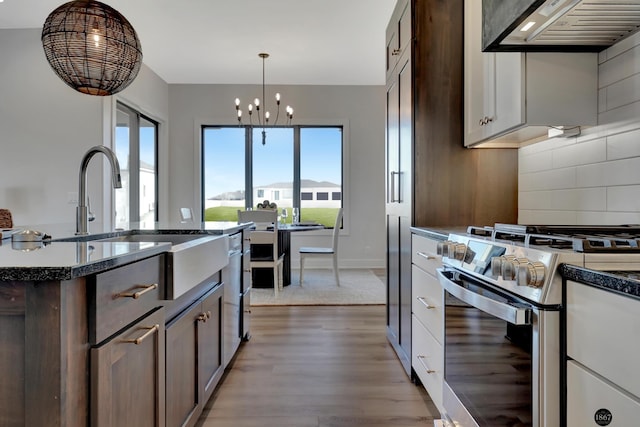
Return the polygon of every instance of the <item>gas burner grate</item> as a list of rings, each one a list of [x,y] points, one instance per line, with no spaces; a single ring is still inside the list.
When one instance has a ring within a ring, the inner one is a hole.
[[[487,226],[468,226],[467,229],[467,233],[473,235],[483,237],[492,237],[493,233],[493,227]]]
[[[591,253],[596,252],[607,252],[611,253],[615,252],[634,253],[640,253],[640,246],[637,239],[624,239],[608,237],[596,238],[590,237],[592,238],[576,239],[574,243],[574,250],[578,252],[587,252]]]
[[[575,238],[568,236],[533,234],[528,234],[525,241],[525,245],[529,247],[533,245],[538,246],[544,246],[553,248],[558,249],[568,249],[575,250]]]
[[[565,250],[570,250],[583,253],[640,253],[640,225],[604,226],[521,225],[496,223],[494,227],[486,226],[470,226],[466,229],[468,234],[493,240],[497,240],[521,243],[525,246],[530,247],[547,248]]]

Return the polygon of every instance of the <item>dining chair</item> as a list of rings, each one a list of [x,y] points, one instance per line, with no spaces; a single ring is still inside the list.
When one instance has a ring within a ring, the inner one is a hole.
[[[249,231],[249,241],[251,248],[250,268],[273,268],[273,275],[274,293],[277,298],[279,291],[283,289],[283,268],[284,254],[279,254],[278,241],[278,228],[277,211],[273,210],[266,210],[244,211],[238,210],[238,224],[252,222],[255,224],[255,229]],[[270,250],[258,251],[258,245],[263,248],[271,245]]]
[[[338,209],[338,210],[332,236],[332,247],[302,247],[299,249],[300,261],[300,285],[302,286],[303,282],[305,258],[309,257],[331,257],[332,259],[333,271],[337,287],[340,286],[338,268],[338,239],[343,213],[343,208]]]
[[[181,220],[182,223],[186,223],[193,222],[193,213],[191,208],[183,207],[184,208],[180,208],[180,212]]]
[[[278,207],[276,203],[275,202],[271,202],[268,200],[264,200],[263,202],[259,203],[256,205],[257,209],[277,210]]]

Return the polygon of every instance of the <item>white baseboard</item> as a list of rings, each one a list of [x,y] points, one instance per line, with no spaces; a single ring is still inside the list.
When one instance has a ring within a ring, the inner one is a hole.
[[[342,269],[375,268],[386,268],[386,260],[346,260],[340,259],[338,267]],[[323,268],[332,269],[332,263],[330,259],[320,259],[308,258],[305,262],[305,268]],[[300,258],[291,258],[291,268],[299,269],[300,263]]]

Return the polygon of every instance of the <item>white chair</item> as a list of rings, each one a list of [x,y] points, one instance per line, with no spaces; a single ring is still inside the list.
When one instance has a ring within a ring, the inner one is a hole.
[[[271,245],[272,250],[263,255],[258,252],[251,251],[250,268],[273,268],[273,280],[275,297],[283,287],[283,266],[284,254],[279,254],[278,243],[278,230],[277,211],[271,210],[242,211],[238,210],[238,223],[244,223],[253,222],[255,225],[255,230],[249,230],[249,237],[250,245]]]
[[[180,209],[181,223],[189,223],[193,222],[193,215],[192,210],[193,209],[184,207]]]
[[[335,277],[336,285],[340,287],[338,268],[338,238],[344,209],[340,208],[337,213],[336,220],[333,230],[332,239],[332,247],[302,247],[299,249],[300,259],[300,284],[302,287],[304,272],[304,265],[306,257],[332,257],[333,272]]]

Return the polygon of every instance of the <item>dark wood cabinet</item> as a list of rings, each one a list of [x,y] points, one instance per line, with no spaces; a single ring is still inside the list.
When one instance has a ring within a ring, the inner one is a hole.
[[[204,397],[203,404],[210,398],[224,371],[222,342],[223,334],[223,306],[224,302],[223,295],[224,290],[222,286],[218,286],[205,296],[202,301],[202,313],[206,314],[207,318],[206,322],[201,322],[198,329],[200,343],[198,347],[199,353],[198,363],[199,369],[199,387],[202,392]]]
[[[98,427],[118,427],[129,425],[143,427],[165,427],[165,379],[164,375],[165,359],[164,308],[159,308],[150,314],[97,347],[91,349],[91,425]]]
[[[411,221],[413,184],[412,175],[413,134],[412,127],[412,56],[410,39],[411,29],[411,6],[409,1],[399,1],[387,31],[387,51],[389,55],[389,46],[397,46],[390,51],[395,54],[393,68],[387,71],[386,166],[386,215],[388,251],[387,260],[387,299],[388,303],[387,324],[387,335],[407,373],[410,374],[411,365],[411,292],[410,281],[403,280],[410,272],[411,256],[406,249],[410,244],[409,228]]]
[[[388,288],[387,335],[407,373],[411,375],[411,226],[430,227],[484,225],[500,222],[517,223],[517,149],[469,149],[464,147],[463,73],[464,51],[463,0],[398,0],[387,29],[386,206],[387,232],[387,278]],[[395,56],[389,46],[398,46]]]
[[[166,387],[167,391],[166,420],[167,427],[194,426],[203,408],[219,381],[224,370],[222,356],[222,319],[223,285],[217,285],[166,325]]]

